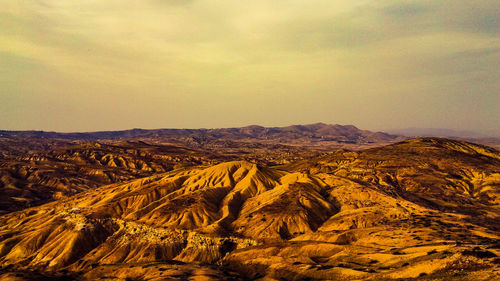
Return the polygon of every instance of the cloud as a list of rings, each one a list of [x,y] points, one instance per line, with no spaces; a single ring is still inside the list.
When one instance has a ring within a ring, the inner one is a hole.
[[[500,106],[500,102],[494,95],[499,86],[496,67],[499,61],[499,4],[492,0],[358,1],[295,0],[289,1],[188,1],[166,0],[14,1],[0,0],[0,71],[3,83],[7,83],[0,101],[21,108],[25,107],[21,101],[29,99],[32,111],[45,112],[44,108],[34,109],[42,100],[56,100],[71,95],[61,107],[75,108],[82,106],[110,121],[85,123],[80,121],[84,114],[74,115],[82,129],[110,129],[136,127],[189,127],[232,126],[257,123],[275,125],[315,121],[351,123],[364,127],[427,127],[437,122],[444,127],[457,127],[464,118],[469,96],[463,93],[465,87],[470,92],[482,92],[477,110],[485,109],[484,114],[469,117],[468,126],[478,126],[486,130],[494,128],[499,117],[490,104]],[[34,121],[35,115],[11,113],[10,117],[0,117],[0,122],[11,128],[21,128],[18,120],[23,119],[23,128],[69,130],[67,123],[60,123],[56,114],[48,114],[47,128]],[[440,121],[438,111],[451,102],[460,108],[450,112],[449,117]],[[403,107],[397,112],[398,118],[387,118],[386,112]],[[115,105],[106,108],[95,105],[98,99]],[[162,107],[171,110],[175,104],[175,111],[161,111]],[[144,113],[143,108],[156,108]],[[428,107],[417,110],[411,107]]]

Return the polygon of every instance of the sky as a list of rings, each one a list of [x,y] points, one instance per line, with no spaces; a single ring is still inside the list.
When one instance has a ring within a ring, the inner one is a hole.
[[[414,127],[500,132],[500,6],[497,0],[388,0],[372,1],[350,0],[291,0],[287,1],[195,0],[0,0],[0,129],[16,130],[89,131],[141,128],[218,128],[250,125],[277,126],[314,123],[351,124],[364,129],[378,130]]]

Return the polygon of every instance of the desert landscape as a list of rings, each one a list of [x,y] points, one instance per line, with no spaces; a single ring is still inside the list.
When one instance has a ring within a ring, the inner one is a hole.
[[[34,1],[0,0],[0,281],[216,281],[500,281],[500,9],[499,0],[357,0],[263,0],[241,1],[186,0],[38,0]]]
[[[228,129],[179,131],[155,130],[70,134],[3,131],[1,136],[2,154],[1,163],[0,280],[496,280],[500,274],[500,151],[487,146],[445,138],[412,138],[360,130],[353,126],[313,124],[278,128],[256,126]]]

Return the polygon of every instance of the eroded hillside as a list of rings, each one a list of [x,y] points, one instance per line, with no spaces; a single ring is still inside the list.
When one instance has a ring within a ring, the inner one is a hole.
[[[94,142],[87,142],[51,147],[51,142],[47,141],[48,147],[39,151],[17,155],[6,156],[0,159],[0,212],[13,211],[73,195],[79,192],[107,184],[126,181],[172,170],[176,168],[217,162],[216,157],[211,158],[209,154],[203,154],[197,151],[177,146],[167,145],[153,145],[142,142],[116,142],[109,144]],[[224,160],[218,158],[218,162]]]
[[[48,276],[62,276],[84,280],[106,279],[111,280],[152,280],[202,278],[206,280],[230,279],[305,280],[371,280],[416,278],[434,280],[492,280],[499,277],[499,192],[500,154],[494,149],[463,142],[429,138],[412,140],[384,147],[357,152],[341,152],[291,165],[273,168],[244,161],[233,161],[207,167],[188,167],[124,183],[113,184],[82,192],[75,196],[0,217],[0,262],[5,278],[16,277],[27,279]]]

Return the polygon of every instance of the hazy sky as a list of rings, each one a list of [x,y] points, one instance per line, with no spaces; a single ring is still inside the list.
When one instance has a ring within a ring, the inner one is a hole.
[[[380,129],[414,127],[434,127],[475,130],[500,130],[500,5],[498,0],[361,1],[309,0],[294,1],[186,0],[0,0],[0,129],[37,129],[63,131],[85,131],[142,128],[189,127],[228,127],[255,124],[275,126],[318,122],[352,124],[365,129]]]

